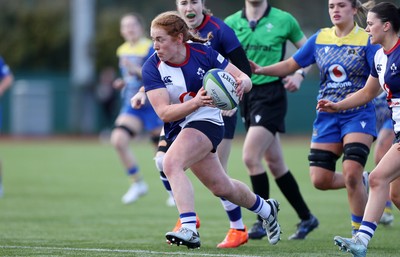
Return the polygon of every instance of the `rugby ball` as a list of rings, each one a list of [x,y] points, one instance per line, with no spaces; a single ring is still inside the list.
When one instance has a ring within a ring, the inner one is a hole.
[[[231,110],[235,108],[238,104],[239,98],[236,93],[236,81],[233,76],[229,73],[221,69],[215,68],[207,71],[203,79],[203,88],[207,91],[207,95],[211,96],[216,107],[222,110]]]

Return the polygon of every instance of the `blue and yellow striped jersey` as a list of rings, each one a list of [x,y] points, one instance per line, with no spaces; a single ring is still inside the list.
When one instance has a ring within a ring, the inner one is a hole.
[[[322,99],[322,98],[337,102],[343,99],[349,94],[357,91],[364,86],[371,70],[374,56],[379,46],[370,44],[369,36],[363,29],[356,25],[352,31],[345,37],[338,37],[335,33],[335,27],[321,29],[309,39],[305,45],[297,51],[293,57],[298,64],[302,67],[306,67],[316,62],[320,71],[320,87],[317,99]]]
[[[128,42],[123,43],[117,50],[117,55],[119,59],[119,66],[121,74],[125,82],[125,86],[122,92],[122,98],[128,100],[130,105],[130,99],[139,89],[142,85],[141,79],[135,74],[129,73],[129,65],[142,66],[149,56],[154,53],[154,49],[152,47],[152,41],[146,38],[142,38],[136,43],[134,45]]]

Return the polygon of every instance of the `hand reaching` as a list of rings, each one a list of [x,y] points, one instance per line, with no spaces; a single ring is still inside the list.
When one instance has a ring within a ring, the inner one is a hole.
[[[140,109],[146,102],[147,97],[145,92],[139,91],[131,98],[130,103],[131,101],[131,107],[135,109]]]
[[[338,112],[340,110],[338,104],[331,101],[324,99],[322,99],[318,101],[316,109],[319,111],[332,113],[334,112]]]

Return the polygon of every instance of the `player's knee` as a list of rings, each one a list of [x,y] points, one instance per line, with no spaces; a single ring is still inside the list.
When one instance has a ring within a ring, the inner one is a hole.
[[[353,143],[349,143],[344,145],[343,152],[343,161],[347,160],[351,160],[356,162],[360,164],[363,168],[365,166],[370,150],[368,146],[362,143],[355,142]]]
[[[339,156],[330,151],[311,148],[308,158],[310,167],[313,166],[322,168],[330,171],[335,172],[336,168],[336,161],[338,160]]]
[[[118,150],[122,150],[126,148],[129,144],[129,140],[133,137],[135,133],[127,127],[123,125],[117,125],[113,130],[110,141],[113,146]]]
[[[165,135],[161,135],[160,137],[159,135],[158,142],[158,147],[157,151],[160,152],[166,153],[170,145],[170,143],[168,143],[165,137]]]
[[[257,166],[258,162],[258,160],[254,157],[256,156],[251,155],[246,153],[246,151],[244,151],[243,156],[243,161],[247,168],[248,167],[250,169],[255,166]]]
[[[311,148],[310,152],[308,157],[310,168],[312,167],[321,168],[329,171],[327,172],[332,172],[332,176],[327,176],[317,170],[311,171],[311,180],[315,188],[322,190],[327,190],[331,188],[332,178],[334,173],[336,169],[336,161],[338,160],[339,156],[330,151]]]

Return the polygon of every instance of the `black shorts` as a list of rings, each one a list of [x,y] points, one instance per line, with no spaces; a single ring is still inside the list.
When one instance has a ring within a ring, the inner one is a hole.
[[[229,117],[230,116],[223,116],[222,115],[225,126],[224,139],[233,139],[234,137],[237,121],[237,112],[235,112],[235,114]]]
[[[262,126],[274,134],[277,132],[285,132],[285,126],[284,121],[287,111],[287,93],[281,81],[277,81],[266,84],[260,85],[254,85],[249,93],[245,94],[243,100],[240,104],[241,114],[246,130],[248,130],[250,126]]]

